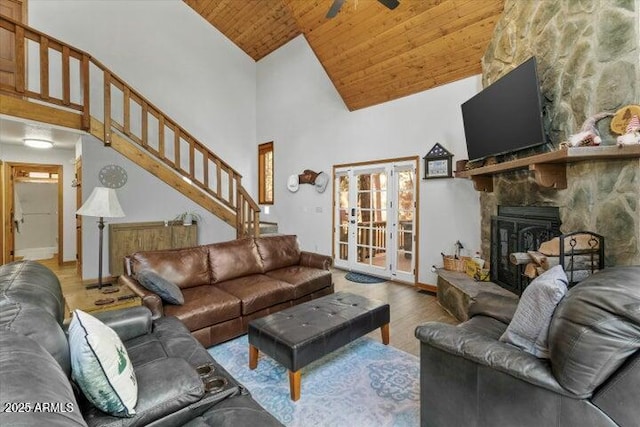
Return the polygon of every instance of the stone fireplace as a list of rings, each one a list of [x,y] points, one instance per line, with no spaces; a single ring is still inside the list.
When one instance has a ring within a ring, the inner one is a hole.
[[[614,111],[626,105],[636,103],[640,97],[640,48],[639,44],[640,2],[629,0],[554,0],[532,1],[506,0],[504,11],[483,60],[483,82],[486,86],[530,57],[536,55],[543,98],[543,111],[546,130],[553,150],[570,135],[578,132],[586,119],[602,111]],[[535,207],[555,207],[559,215],[561,233],[587,229],[600,234],[607,240],[605,266],[640,264],[640,158],[614,160],[606,159],[580,161],[566,165],[567,188],[560,190],[538,186],[529,170],[519,170],[497,174],[493,178],[493,192],[481,193],[482,253],[493,263],[497,261],[490,248],[492,217],[499,216],[498,206]],[[604,145],[615,145],[615,135],[610,132],[610,119],[604,119],[597,124]]]

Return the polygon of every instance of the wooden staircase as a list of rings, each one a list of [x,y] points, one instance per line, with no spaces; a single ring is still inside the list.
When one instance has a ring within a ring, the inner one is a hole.
[[[260,235],[259,207],[242,185],[240,174],[184,129],[102,64],[88,54],[0,14],[0,36],[9,38],[15,49],[15,72],[7,78],[6,73],[0,81],[0,114],[81,130],[93,135],[101,141],[235,228],[237,236]],[[27,69],[27,45],[29,45],[29,63],[38,64],[39,88],[34,88],[27,84]],[[51,72],[60,62],[60,72]]]

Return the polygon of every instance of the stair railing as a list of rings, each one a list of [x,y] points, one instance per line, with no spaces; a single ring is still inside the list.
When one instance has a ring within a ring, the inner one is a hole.
[[[237,236],[257,235],[260,209],[241,184],[242,175],[234,169],[138,92],[98,61],[86,53],[0,14],[0,34],[2,38],[8,37],[15,51],[15,64],[14,77],[0,80],[0,92],[53,105],[69,111],[77,111],[81,115],[80,128],[98,137],[108,146],[111,142],[114,131],[139,149],[153,156],[182,177],[186,181],[210,196],[225,208],[235,213]],[[104,126],[92,126],[92,119],[101,120]],[[38,64],[37,71],[26,64]]]

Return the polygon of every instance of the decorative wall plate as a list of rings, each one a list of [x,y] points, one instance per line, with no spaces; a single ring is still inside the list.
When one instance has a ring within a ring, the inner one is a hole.
[[[631,104],[633,105],[628,105],[617,110],[611,122],[610,126],[612,131],[617,134],[621,135],[627,132],[626,128],[629,123],[634,115],[639,116],[640,118],[640,105],[635,105]]]
[[[118,165],[112,164],[103,167],[99,172],[98,176],[100,181],[103,186],[116,189],[121,187],[125,185],[127,181],[127,173],[125,169]]]
[[[299,178],[298,176],[294,174],[295,175],[290,175],[287,181],[287,187],[290,192],[297,192],[299,187]]]

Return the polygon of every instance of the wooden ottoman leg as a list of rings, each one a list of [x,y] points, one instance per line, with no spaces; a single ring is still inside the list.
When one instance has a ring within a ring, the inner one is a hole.
[[[257,367],[259,351],[258,348],[250,344],[249,345],[249,366],[251,370],[255,369]]]
[[[299,370],[294,372],[290,371],[289,372],[290,391],[291,399],[295,401],[299,400],[300,396],[301,380],[301,370]]]
[[[381,325],[381,330],[382,340],[383,344],[387,345],[389,344],[390,336],[390,330],[389,323],[386,324],[382,326]]]

